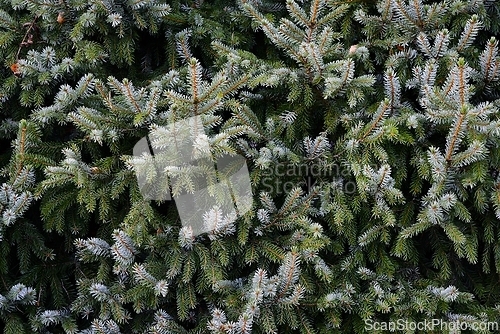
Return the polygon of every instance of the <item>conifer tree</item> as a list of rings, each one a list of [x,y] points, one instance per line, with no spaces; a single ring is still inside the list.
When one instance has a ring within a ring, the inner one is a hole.
[[[473,325],[500,321],[497,283],[500,270],[500,158],[498,19],[500,4],[487,0],[389,0],[367,1],[301,0],[172,1],[150,0],[118,1],[109,0],[0,0],[0,58],[4,60],[0,76],[2,166],[0,193],[0,329],[5,333],[366,333],[370,322],[395,321],[417,322],[433,318]],[[197,193],[236,203],[236,212],[227,215],[223,206],[202,207],[203,233],[186,224],[179,195]],[[250,210],[241,210],[233,183],[217,188],[226,177],[242,166],[217,164],[224,157],[240,157],[248,167],[251,189]],[[183,123],[197,135],[192,143],[171,136],[172,128],[191,118],[197,124]],[[193,161],[178,161],[177,146],[188,147]],[[135,154],[141,142],[154,154]]]

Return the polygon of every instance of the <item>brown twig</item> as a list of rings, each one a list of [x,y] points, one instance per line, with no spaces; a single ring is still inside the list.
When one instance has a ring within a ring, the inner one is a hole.
[[[19,155],[20,155],[17,168],[17,172],[16,175],[19,176],[21,172],[23,166],[24,158],[25,145],[26,133],[26,127],[23,127],[21,133],[20,144],[20,148]]]
[[[24,36],[22,41],[19,46],[18,50],[16,54],[16,62],[18,61],[20,52],[23,46],[24,46],[33,42],[29,43],[25,40],[30,36],[29,34],[34,27],[37,19],[38,19],[38,16],[35,16],[32,22],[30,22],[27,30]]]

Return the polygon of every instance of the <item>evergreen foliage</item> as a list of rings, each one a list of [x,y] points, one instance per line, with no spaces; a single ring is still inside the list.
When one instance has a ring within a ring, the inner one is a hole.
[[[366,321],[421,321],[434,318],[469,323],[500,322],[500,291],[497,287],[500,270],[500,59],[498,47],[500,3],[489,0],[285,0],[185,1],[139,0],[0,0],[0,140],[5,149],[0,156],[0,329],[7,334],[36,333],[106,334],[117,333],[366,333]],[[193,149],[195,158],[210,153],[209,164],[224,156],[243,155],[249,168],[253,199],[251,211],[232,217],[216,206],[202,215],[208,232],[200,235],[182,223],[175,201],[146,196],[138,178],[143,176],[147,187],[167,197],[195,191],[200,177],[206,177],[207,192],[222,198],[214,189],[225,169],[177,163],[174,155],[152,156],[133,154],[134,145],[147,135],[152,150],[168,150],[173,144],[167,127],[191,117],[202,122]]]

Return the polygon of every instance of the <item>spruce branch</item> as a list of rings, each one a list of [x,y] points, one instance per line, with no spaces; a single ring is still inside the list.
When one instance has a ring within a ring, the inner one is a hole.
[[[457,119],[455,120],[453,128],[449,135],[447,139],[445,158],[446,162],[451,162],[453,154],[454,154],[463,137],[464,132],[467,125],[466,115],[467,111],[462,109],[457,116]]]
[[[488,83],[497,79],[500,60],[498,58],[498,42],[494,36],[488,42],[485,49],[482,53],[480,57],[480,61],[481,69],[484,80]]]
[[[457,47],[457,51],[460,52],[469,47],[474,41],[479,31],[482,27],[482,23],[477,15],[473,15],[467,22],[461,35]]]
[[[369,135],[377,128],[382,120],[387,117],[391,109],[390,108],[390,100],[386,99],[382,102],[381,102],[373,120],[370,125],[361,136],[359,140],[357,141],[362,142],[367,138],[368,134]]]

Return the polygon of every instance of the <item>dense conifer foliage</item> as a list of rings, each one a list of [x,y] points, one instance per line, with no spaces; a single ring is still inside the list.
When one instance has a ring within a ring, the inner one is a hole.
[[[5,333],[373,333],[373,323],[416,323],[432,319],[460,323],[477,332],[489,333],[494,327],[480,328],[479,323],[500,322],[500,60],[498,48],[500,4],[492,0],[241,0],[223,1],[185,0],[0,0],[0,145],[0,329]],[[167,132],[170,126],[188,118],[201,126],[192,148],[196,156],[209,153],[213,163],[223,156],[243,157],[249,173],[251,209],[242,211],[233,188],[217,188],[223,168],[218,165],[211,175],[205,164],[175,163],[167,155],[163,169],[151,168],[151,156],[133,154],[138,142],[147,136],[149,148],[156,152],[176,145]],[[218,198],[231,195],[237,206],[235,215],[224,215],[217,205],[203,213],[204,233],[196,233],[183,220],[186,208],[179,207],[179,194],[203,190]],[[166,196],[170,199],[149,197],[141,180]],[[198,189],[201,171],[205,172],[206,189]],[[452,326],[434,328],[435,332],[453,332]]]

